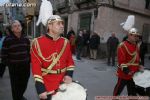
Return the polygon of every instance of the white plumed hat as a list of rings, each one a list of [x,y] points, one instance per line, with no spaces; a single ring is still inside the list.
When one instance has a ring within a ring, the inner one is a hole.
[[[133,15],[129,15],[125,22],[120,24],[123,25],[122,28],[127,31],[128,31],[132,28],[134,27],[135,21],[135,16]]]
[[[38,20],[36,24],[38,26],[40,23],[41,21],[43,25],[46,26],[47,24],[48,23],[56,21],[63,21],[60,16],[56,15],[53,15],[53,10],[51,2],[47,0],[42,0],[42,2],[40,8],[39,16]]]

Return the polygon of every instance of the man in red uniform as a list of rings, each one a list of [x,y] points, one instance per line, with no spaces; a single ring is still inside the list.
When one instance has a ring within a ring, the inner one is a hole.
[[[120,95],[125,86],[127,86],[128,95],[136,96],[134,95],[136,95],[135,86],[135,82],[134,84],[133,78],[132,78],[135,72],[139,71],[140,67],[139,62],[140,62],[139,53],[139,49],[136,43],[137,41],[138,34],[136,29],[135,28],[131,28],[129,31],[128,35],[128,39],[120,44],[118,47],[117,55],[118,59],[118,69],[117,71],[118,81],[114,89],[113,95],[115,96]]]
[[[74,67],[74,63],[72,57],[72,55],[70,49],[70,45],[67,39],[60,37],[60,34],[63,33],[64,28],[63,21],[60,16],[56,15],[52,15],[48,20],[47,23],[47,27],[48,33],[40,37],[33,40],[31,51],[32,70],[35,81],[35,85],[38,93],[41,100],[51,100],[51,95],[55,93],[61,83],[61,82],[70,83],[72,82],[72,76]]]

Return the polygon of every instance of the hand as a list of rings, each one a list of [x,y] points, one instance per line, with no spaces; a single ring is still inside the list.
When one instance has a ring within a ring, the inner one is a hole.
[[[139,71],[143,72],[144,70],[144,66],[142,65],[140,65]]]
[[[67,84],[71,83],[72,82],[72,78],[69,76],[64,76],[64,77],[63,81]]]
[[[44,92],[39,95],[40,99],[44,100],[47,99],[47,92]]]

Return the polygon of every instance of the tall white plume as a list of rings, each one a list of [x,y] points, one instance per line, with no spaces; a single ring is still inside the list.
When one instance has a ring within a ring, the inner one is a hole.
[[[40,10],[38,20],[36,24],[38,26],[40,23],[41,21],[43,25],[46,26],[47,21],[50,16],[53,15],[53,10],[51,2],[46,0],[42,0],[41,7],[40,5]]]
[[[133,15],[129,15],[125,22],[120,24],[123,25],[122,28],[127,31],[128,31],[134,26],[135,22],[135,16]]]

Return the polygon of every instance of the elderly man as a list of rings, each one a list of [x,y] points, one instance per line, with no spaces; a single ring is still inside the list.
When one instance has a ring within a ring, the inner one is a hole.
[[[118,61],[118,72],[117,70],[118,81],[114,89],[113,95],[115,96],[120,95],[125,86],[127,86],[127,91],[129,96],[135,96],[136,94],[135,88],[135,84],[132,77],[133,77],[134,73],[140,70],[141,66],[138,64],[140,63],[139,50],[137,43],[137,38],[138,36],[137,29],[133,28],[132,27],[129,31],[127,40],[121,43],[118,47],[117,53]]]
[[[11,25],[12,34],[11,32],[10,35],[6,37],[3,43],[2,50],[2,62],[3,64],[8,66],[9,69],[10,79],[12,91],[13,100],[26,100],[24,96],[23,98],[23,95],[27,87],[28,80],[30,75],[30,43],[29,39],[26,38],[22,33],[22,27],[19,21],[18,20],[14,20]]]
[[[72,55],[70,49],[70,44],[68,40],[62,37],[60,37],[60,34],[63,33],[64,28],[63,21],[60,16],[56,15],[53,15],[48,19],[47,24],[47,33],[44,35],[34,40],[32,45],[31,52],[32,70],[35,81],[35,85],[38,93],[41,100],[51,100],[51,97],[57,90],[58,89],[61,82],[70,83],[72,82],[72,76],[74,67],[74,63],[72,57]]]
[[[113,67],[114,65],[115,67],[115,59],[117,47],[119,43],[119,41],[114,32],[112,32],[111,36],[108,38],[107,43],[108,56],[108,60],[107,64],[110,65],[110,59],[112,62],[111,61]]]

